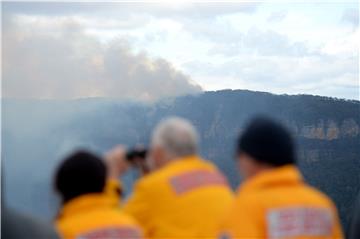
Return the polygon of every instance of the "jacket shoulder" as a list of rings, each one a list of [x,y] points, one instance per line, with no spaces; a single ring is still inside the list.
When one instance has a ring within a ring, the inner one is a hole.
[[[260,202],[265,198],[261,196],[261,193],[255,192],[238,192],[238,193],[235,199],[236,202],[247,204],[254,204],[259,205],[260,203]]]
[[[315,200],[316,200],[324,206],[329,206],[327,207],[335,208],[335,205],[331,198],[321,191],[317,189],[312,186],[306,184],[305,186],[305,190],[307,190],[307,194],[313,198]]]
[[[142,177],[137,181],[135,186],[139,188],[145,188],[154,184],[158,184],[158,183],[163,181],[166,177],[167,176],[166,172],[160,171],[155,171],[157,172],[153,172]]]
[[[80,228],[84,226],[89,225],[95,226],[105,224],[103,225],[110,224],[122,225],[137,226],[138,224],[135,219],[131,216],[125,213],[119,208],[109,208],[111,209],[100,210],[96,210],[91,212],[75,215],[71,217],[61,218],[56,223],[58,227],[67,229],[79,227]],[[94,218],[90,221],[89,218]]]
[[[188,172],[192,170],[204,170],[202,169],[208,170],[215,171],[222,175],[223,175],[221,171],[211,162],[206,160],[201,159],[195,164],[190,167],[179,167],[176,165],[170,165],[144,176],[137,181],[135,186],[137,189],[146,190],[156,191],[155,188],[159,189],[163,186],[167,186],[170,178],[180,174]]]

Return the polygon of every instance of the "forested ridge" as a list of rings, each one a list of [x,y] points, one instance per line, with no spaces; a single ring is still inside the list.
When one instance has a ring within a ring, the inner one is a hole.
[[[15,207],[46,217],[52,217],[57,206],[56,197],[51,191],[51,177],[54,167],[63,156],[75,148],[89,148],[95,152],[102,153],[118,143],[133,145],[139,143],[148,143],[152,128],[158,121],[167,116],[174,115],[185,117],[192,121],[200,132],[201,140],[201,154],[206,158],[215,162],[226,174],[235,189],[240,182],[233,157],[235,140],[249,119],[258,114],[264,114],[279,119],[291,130],[296,139],[298,147],[297,153],[302,172],[309,183],[324,191],[334,199],[340,211],[342,220],[346,227],[350,216],[352,204],[360,188],[360,102],[325,97],[306,95],[275,95],[268,93],[243,90],[224,90],[161,100],[151,104],[128,102],[111,99],[88,99],[61,101],[47,100],[25,100],[3,99],[2,157],[5,166],[6,184],[6,200]]]

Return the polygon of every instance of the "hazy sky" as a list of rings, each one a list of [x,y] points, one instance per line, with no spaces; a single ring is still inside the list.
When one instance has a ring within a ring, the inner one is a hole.
[[[61,99],[97,96],[118,97],[147,100],[198,92],[202,90],[235,89],[246,89],[290,94],[305,93],[352,99],[359,99],[359,10],[357,1],[303,1],[294,3],[289,1],[239,2],[216,3],[161,1],[154,3],[139,2],[107,3],[2,3],[2,23],[3,45],[2,57],[3,73],[3,96],[22,98],[52,98]]]

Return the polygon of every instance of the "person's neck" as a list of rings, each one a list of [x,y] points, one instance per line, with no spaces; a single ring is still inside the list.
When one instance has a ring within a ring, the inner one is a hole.
[[[168,156],[167,157],[163,159],[162,163],[159,165],[158,169],[162,168],[171,163],[177,161],[183,157],[170,155]]]
[[[256,176],[269,171],[273,169],[274,167],[270,165],[264,164],[265,165],[260,165],[252,174],[251,173],[247,179],[250,179],[255,177]]]

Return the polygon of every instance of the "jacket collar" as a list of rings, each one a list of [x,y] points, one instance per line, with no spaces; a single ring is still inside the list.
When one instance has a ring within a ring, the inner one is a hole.
[[[63,216],[70,215],[89,210],[101,208],[109,208],[117,206],[118,204],[117,200],[111,197],[110,197],[104,193],[90,193],[92,194],[88,194],[80,196],[71,200],[65,204],[61,210],[59,217]]]
[[[201,157],[200,157],[197,155],[191,155],[183,157],[173,160],[175,161],[173,162],[188,161],[192,161],[196,160],[194,161],[202,160]]]
[[[192,166],[194,164],[198,164],[204,161],[203,160],[203,159],[197,155],[190,155],[188,156],[182,157],[175,159],[171,161],[166,165],[165,164],[164,168],[172,167],[176,167],[180,166],[181,167],[185,165],[189,165],[189,162]]]
[[[263,188],[275,186],[280,185],[290,185],[302,183],[303,179],[301,174],[297,167],[292,165],[286,165],[266,171],[254,176],[254,177],[247,180],[239,187],[239,192],[245,192],[254,190],[258,190]]]

